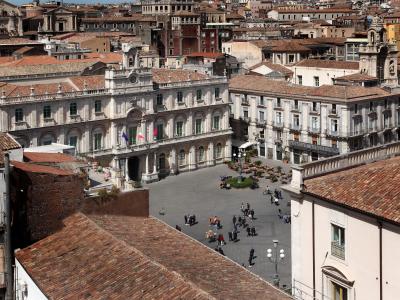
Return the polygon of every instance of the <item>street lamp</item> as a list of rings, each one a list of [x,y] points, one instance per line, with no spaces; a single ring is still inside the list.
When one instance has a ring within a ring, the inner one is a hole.
[[[238,154],[234,153],[233,155],[236,159],[237,156],[239,163],[239,172],[238,183],[241,183],[242,181],[242,158],[243,160],[246,156],[246,153],[244,152],[239,152]]]
[[[280,277],[279,279],[278,268],[278,263],[282,261],[284,259],[285,255],[284,249],[280,249],[278,252],[277,246],[278,248],[279,241],[277,240],[273,240],[274,248],[272,249],[267,249],[267,258],[268,258],[270,262],[274,263],[275,267],[275,273],[273,277],[274,279],[274,285],[278,287],[279,287]]]

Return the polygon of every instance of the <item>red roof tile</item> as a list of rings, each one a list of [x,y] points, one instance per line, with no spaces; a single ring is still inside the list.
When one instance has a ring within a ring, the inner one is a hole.
[[[70,155],[62,153],[53,153],[33,152],[24,152],[23,156],[28,162],[33,163],[57,163],[72,162],[76,162],[77,160],[76,158]]]
[[[164,83],[179,82],[188,81],[199,80],[203,80],[208,78],[208,76],[204,74],[193,71],[185,70],[181,70],[161,69],[152,69],[153,81],[160,84]]]
[[[101,227],[125,243],[137,249],[152,260],[164,266],[169,270],[178,273],[186,280],[195,284],[206,293],[217,299],[289,299],[288,296],[254,274],[209,248],[154,218],[140,218],[121,216],[110,216],[93,215],[88,216]]]
[[[389,220],[400,224],[400,190],[399,186],[400,180],[400,157],[396,157],[389,159],[380,161],[357,167],[310,179],[304,180],[304,192],[327,200],[333,202]]]
[[[98,226],[84,215],[77,213],[64,220],[65,227],[60,231],[26,248],[16,252],[16,257],[44,294],[51,299],[167,299],[210,299],[209,295],[192,283],[187,281],[178,274],[153,261],[132,246],[118,239]]]
[[[322,60],[315,59],[305,59],[295,64],[295,66],[305,67],[326,68],[343,69],[347,69],[358,70],[359,68],[359,62],[345,61]]]
[[[22,170],[26,172],[38,173],[51,174],[55,175],[66,176],[72,175],[75,173],[68,171],[52,167],[34,164],[28,163],[19,162],[15,161],[11,161],[11,163],[14,167],[14,168]]]

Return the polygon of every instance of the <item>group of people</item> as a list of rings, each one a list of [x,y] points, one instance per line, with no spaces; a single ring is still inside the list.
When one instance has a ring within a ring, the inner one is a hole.
[[[222,227],[220,219],[216,216],[212,217],[210,217],[209,220],[209,224],[210,226],[214,226],[218,229],[221,229]]]
[[[254,219],[254,209],[252,209],[251,210],[250,205],[247,201],[246,206],[245,206],[242,201],[241,207],[241,211],[242,211],[244,217],[246,217],[246,216],[250,218],[250,219]]]
[[[288,214],[283,214],[281,210],[282,209],[278,209],[278,216],[284,223],[289,224],[291,223],[291,216]]]
[[[231,187],[229,183],[226,181],[232,177],[233,176],[220,176],[221,181],[220,184],[220,188],[223,189],[230,189]]]
[[[247,236],[255,236],[257,235],[254,225],[253,227],[249,228],[251,227],[247,227]]]
[[[196,217],[193,213],[193,215],[191,214],[186,215],[184,216],[185,224],[185,225],[189,225],[191,226],[196,224]]]

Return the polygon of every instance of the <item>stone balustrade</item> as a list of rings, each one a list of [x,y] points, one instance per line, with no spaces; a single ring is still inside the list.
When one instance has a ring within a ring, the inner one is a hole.
[[[334,156],[316,161],[299,165],[292,166],[292,178],[291,187],[300,190],[304,180],[313,177],[346,168],[369,163],[380,160],[400,155],[400,140],[392,143],[356,151],[341,155]]]

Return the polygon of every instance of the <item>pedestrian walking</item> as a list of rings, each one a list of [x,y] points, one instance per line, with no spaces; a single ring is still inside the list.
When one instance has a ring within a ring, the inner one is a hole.
[[[176,230],[181,231],[181,227],[178,225],[176,225]]]
[[[247,202],[246,204],[247,210],[250,210],[250,204]]]
[[[274,202],[274,198],[272,194],[270,194],[270,199],[272,205]]]
[[[237,220],[236,217],[236,215],[234,215],[232,221],[233,221],[233,225],[235,225]]]
[[[229,241],[233,241],[233,236],[232,232],[228,232],[228,235]]]
[[[188,225],[188,217],[186,214],[184,217],[185,223],[185,225]]]
[[[247,236],[251,236],[251,228],[249,227],[247,227],[246,231],[247,229]]]
[[[251,229],[251,234],[252,236],[256,236],[256,231],[254,225]]]
[[[237,240],[237,233],[235,230],[233,233],[233,241],[236,242]]]
[[[243,201],[241,204],[241,211],[244,212],[245,207]]]
[[[249,266],[250,268],[253,264],[254,254],[254,250],[253,247],[250,251],[248,262],[249,262]]]

